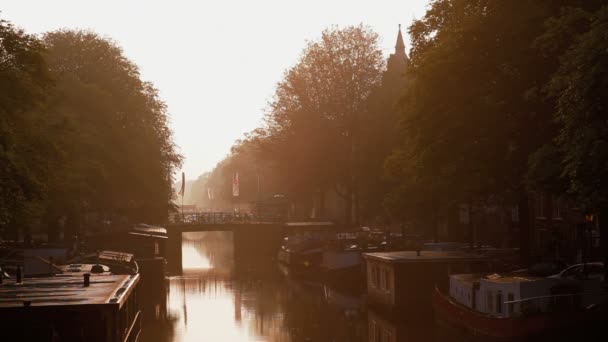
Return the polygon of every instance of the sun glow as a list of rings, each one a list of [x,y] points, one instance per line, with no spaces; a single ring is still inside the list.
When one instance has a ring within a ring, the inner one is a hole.
[[[212,268],[210,261],[206,256],[201,254],[194,246],[183,246],[182,253],[182,265],[183,269],[208,269]]]

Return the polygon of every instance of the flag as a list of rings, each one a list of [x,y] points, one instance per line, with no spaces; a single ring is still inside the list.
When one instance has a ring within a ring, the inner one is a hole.
[[[238,197],[239,195],[239,181],[238,172],[234,172],[233,175],[233,185],[232,189],[233,197]]]
[[[183,196],[185,193],[185,174],[186,173],[182,172],[182,178],[181,189],[179,193],[179,195]]]

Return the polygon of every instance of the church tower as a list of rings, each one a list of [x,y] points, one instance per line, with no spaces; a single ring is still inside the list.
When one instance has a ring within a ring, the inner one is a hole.
[[[399,29],[398,33],[397,40],[395,47],[395,53],[391,54],[388,60],[387,65],[387,73],[394,73],[403,74],[407,68],[408,62],[408,57],[406,52],[402,34],[401,29],[401,25],[399,25]]]

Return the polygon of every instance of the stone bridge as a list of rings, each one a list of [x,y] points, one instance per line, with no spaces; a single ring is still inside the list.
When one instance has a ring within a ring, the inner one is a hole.
[[[189,220],[184,222],[173,223],[166,226],[168,238],[167,247],[168,272],[173,273],[182,273],[182,233],[191,232],[202,232],[221,231],[232,232],[234,247],[234,259],[237,266],[251,257],[268,259],[275,257],[282,240],[285,236],[299,232],[326,230],[332,230],[336,227],[330,222],[293,222],[288,223],[276,222],[260,222],[253,220],[239,222],[235,220],[209,221]]]

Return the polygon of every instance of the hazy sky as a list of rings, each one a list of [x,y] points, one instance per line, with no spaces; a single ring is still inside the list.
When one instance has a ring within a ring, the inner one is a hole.
[[[260,124],[264,109],[284,71],[295,63],[307,40],[317,39],[323,29],[331,25],[366,24],[381,35],[381,45],[386,56],[393,51],[399,23],[403,24],[405,30],[413,18],[420,18],[424,13],[428,0],[377,0],[373,1],[349,0],[233,0],[229,1],[143,0],[0,0],[0,16],[31,33],[40,33],[61,28],[77,28],[90,29],[116,41],[132,61],[139,66],[144,80],[153,82],[168,105],[176,142],[185,158],[184,169],[188,179],[194,179],[203,172],[211,170],[228,152],[234,141]]]

